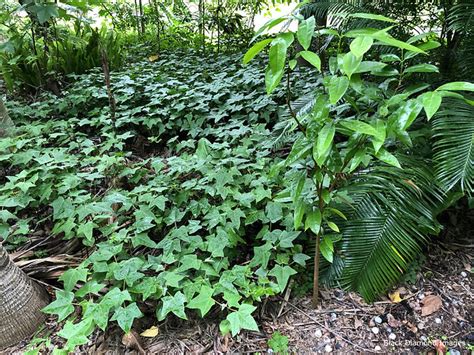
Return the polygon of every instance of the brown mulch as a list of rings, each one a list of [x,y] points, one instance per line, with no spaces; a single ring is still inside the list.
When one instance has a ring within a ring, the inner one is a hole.
[[[365,303],[358,294],[335,289],[322,290],[320,306],[313,310],[309,297],[290,297],[288,302],[282,298],[267,302],[261,307],[258,317],[260,332],[244,332],[234,338],[220,336],[218,321],[193,319],[186,321],[171,318],[159,326],[159,334],[153,338],[145,338],[137,334],[153,325],[148,318],[136,323],[136,334],[130,339],[123,339],[119,328],[112,328],[105,334],[98,332],[93,335],[89,344],[79,349],[77,353],[99,354],[164,353],[202,353],[206,352],[233,353],[268,352],[268,341],[274,332],[278,331],[289,339],[289,352],[393,352],[418,351],[431,352],[450,351],[450,355],[472,352],[474,343],[474,303],[472,269],[474,262],[474,245],[453,243],[449,245],[438,244],[432,247],[424,264],[413,277],[412,284],[406,283],[391,291],[393,301],[388,298],[371,304]],[[3,353],[23,353],[29,347],[24,343]],[[52,335],[48,353],[55,345],[62,346],[62,338]],[[58,325],[51,319],[46,326],[53,334]],[[398,294],[401,299],[395,299]]]

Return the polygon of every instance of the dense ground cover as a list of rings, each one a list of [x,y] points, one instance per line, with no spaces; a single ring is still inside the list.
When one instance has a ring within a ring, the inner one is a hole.
[[[47,97],[30,104],[9,101],[10,114],[18,124],[19,135],[1,140],[3,185],[1,189],[2,233],[8,249],[30,242],[28,235],[41,229],[48,238],[80,239],[88,248],[80,265],[61,276],[65,289],[56,292],[56,299],[46,310],[64,320],[75,310],[73,304],[81,304],[82,320],[77,325],[68,320],[60,334],[67,339],[69,348],[84,342],[96,325],[105,331],[109,321],[117,321],[125,332],[130,330],[134,319],[155,310],[159,321],[171,313],[183,319],[197,311],[202,317],[213,308],[226,309],[227,319],[220,325],[235,334],[241,329],[256,329],[257,325],[251,315],[255,308],[251,303],[284,290],[289,278],[308,258],[302,251],[300,233],[292,230],[291,205],[272,199],[284,184],[278,166],[280,159],[269,143],[270,129],[277,121],[281,95],[266,96],[258,70],[243,69],[236,56],[215,61],[188,54],[185,62],[181,60],[183,54],[177,52],[152,63],[146,61],[135,63],[130,69],[112,74],[113,89],[117,103],[116,122],[111,122],[106,92],[99,72],[80,76],[61,98]],[[304,91],[312,87],[306,81]],[[79,280],[81,288],[74,288]]]

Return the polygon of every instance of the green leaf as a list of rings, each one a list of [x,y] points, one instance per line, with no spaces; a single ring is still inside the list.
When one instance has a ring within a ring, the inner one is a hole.
[[[355,14],[350,14],[349,17],[353,17],[358,18],[367,19],[386,22],[396,23],[396,21],[387,17],[380,15],[368,13],[353,13]]]
[[[124,301],[131,301],[131,297],[128,291],[127,290],[121,291],[118,287],[114,287],[105,294],[100,302],[100,304],[107,308],[114,308],[118,307],[122,305]]]
[[[270,222],[274,223],[282,219],[283,218],[283,214],[281,204],[276,202],[268,202],[266,208],[266,216],[269,218]]]
[[[421,99],[421,102],[426,113],[427,118],[429,121],[438,110],[441,104],[442,100],[442,96],[440,93],[436,92],[427,92],[419,96],[419,99]]]
[[[345,73],[349,78],[350,79],[353,73],[355,73],[361,63],[362,59],[362,57],[358,57],[351,52],[349,52],[344,55],[343,64],[343,69]]]
[[[386,67],[387,67],[387,64],[381,62],[375,61],[362,61],[358,67],[354,72],[355,73],[374,72],[376,72],[382,70]]]
[[[329,228],[338,233],[340,232],[340,231],[337,225],[333,222],[330,221],[326,223],[328,224]]]
[[[255,34],[251,41],[252,42],[263,33],[267,30],[272,28],[275,26],[276,26],[287,19],[288,18],[283,16],[278,18],[272,19],[268,21],[261,27],[258,30]]]
[[[268,95],[272,93],[279,84],[280,83],[284,73],[283,69],[277,72],[273,72],[270,68],[271,67],[267,67],[265,75],[265,79],[266,89]]]
[[[351,52],[357,57],[361,57],[372,47],[373,43],[373,38],[369,36],[360,36],[358,37],[357,37],[351,42],[350,47]]]
[[[314,16],[313,16],[301,21],[299,24],[297,32],[297,38],[302,47],[306,50],[310,47],[311,41],[314,33],[315,25],[315,20]]]
[[[439,72],[439,68],[434,65],[428,64],[423,63],[425,64],[420,64],[409,67],[403,71],[405,72],[403,73],[428,73]]]
[[[294,212],[294,229],[297,230],[301,225],[305,212],[306,205],[302,201],[298,201],[296,204]]]
[[[93,332],[94,328],[94,324],[93,319],[87,318],[78,323],[74,324],[70,321],[66,322],[62,330],[57,333],[59,336],[68,340],[67,346],[72,349],[79,345],[86,344],[88,341],[87,335],[88,336]]]
[[[106,287],[108,285],[100,283],[98,283],[95,279],[84,284],[75,294],[76,297],[83,297],[87,294],[94,294],[98,295],[100,291]]]
[[[334,249],[333,242],[331,238],[327,236],[324,236],[321,241],[320,245],[320,249],[321,253],[326,260],[331,263],[333,262]]]
[[[403,130],[407,130],[416,119],[423,108],[422,102],[421,104],[417,99],[412,99],[405,102],[401,108],[395,113],[395,115],[399,128]]]
[[[63,273],[59,279],[59,280],[63,281],[65,291],[72,291],[79,280],[85,282],[87,279],[88,273],[88,269],[87,269],[83,267],[77,267],[79,268],[70,269],[64,273]]]
[[[142,278],[145,275],[139,271],[145,263],[143,260],[137,257],[134,257],[120,262],[114,270],[113,273],[115,280],[124,280],[128,286],[132,286],[136,281]]]
[[[130,331],[134,320],[143,316],[142,312],[140,310],[135,301],[126,307],[119,307],[115,312],[111,319],[117,321],[121,329],[126,333]]]
[[[321,70],[321,60],[319,56],[315,53],[310,51],[302,51],[298,53],[313,66],[317,68],[320,72]]]
[[[268,276],[273,276],[277,279],[277,283],[281,292],[283,292],[287,285],[288,281],[290,277],[291,276],[297,273],[294,269],[287,265],[283,266],[279,265],[275,265],[273,269],[269,272]]]
[[[200,313],[201,317],[204,317],[209,311],[215,303],[212,297],[214,291],[211,287],[203,285],[197,296],[191,300],[187,306],[187,308],[194,309],[198,309]]]
[[[47,22],[52,18],[58,17],[59,15],[58,10],[58,6],[55,4],[38,4],[36,5],[28,7],[31,11],[35,13],[41,25]]]
[[[426,52],[419,48],[405,42],[396,39],[391,36],[386,32],[382,30],[375,33],[371,36],[374,38],[381,42],[382,42],[390,46],[393,46],[398,48],[403,49],[417,53],[421,53],[426,54]]]
[[[172,296],[167,296],[162,298],[163,305],[162,306],[158,313],[158,320],[163,320],[167,314],[171,312],[180,318],[187,320],[187,318],[184,309],[184,305],[186,301],[184,294],[179,291]]]
[[[438,91],[445,90],[448,91],[469,91],[474,92],[474,83],[464,82],[453,82],[442,85],[435,90]]]
[[[335,132],[335,126],[331,123],[327,123],[320,131],[318,135],[316,146],[316,150],[317,154],[316,161],[319,166],[323,164],[332,145]]]
[[[382,147],[376,155],[377,158],[382,161],[388,164],[396,167],[401,168],[401,166],[397,158],[393,155],[387,151],[383,148]]]
[[[321,213],[319,209],[317,209],[308,213],[305,222],[305,231],[310,228],[313,233],[318,234],[320,230],[322,219]]]
[[[368,124],[364,122],[355,120],[343,120],[339,123],[343,126],[349,129],[358,133],[364,134],[372,136],[377,136],[378,134],[377,130],[375,128]]]
[[[245,329],[253,331],[258,331],[258,326],[251,314],[255,311],[256,307],[248,304],[243,303],[245,304],[241,304],[238,310],[229,314],[226,318],[229,322],[230,330],[233,336],[237,335],[241,331],[239,330]]]
[[[349,86],[350,81],[346,76],[342,77],[332,76],[327,86],[329,93],[330,102],[331,104],[335,104],[343,97]]]
[[[150,239],[150,238],[145,231],[144,233],[138,233],[137,235],[133,236],[131,240],[132,242],[133,247],[144,246],[151,248],[157,248],[157,243],[154,241]]]
[[[74,307],[72,303],[74,299],[74,295],[72,292],[59,290],[61,291],[56,291],[55,296],[56,294],[56,300],[51,303],[42,309],[42,311],[48,314],[54,314],[58,315],[58,322],[60,322],[67,318],[71,314],[74,312]]]
[[[83,235],[88,242],[92,242],[93,238],[93,230],[95,225],[92,221],[88,221],[88,222],[80,224],[77,230],[77,234],[79,235]]]
[[[243,61],[244,64],[246,64],[252,60],[255,56],[265,48],[268,44],[272,42],[273,38],[269,38],[256,43],[248,50],[244,56]]]

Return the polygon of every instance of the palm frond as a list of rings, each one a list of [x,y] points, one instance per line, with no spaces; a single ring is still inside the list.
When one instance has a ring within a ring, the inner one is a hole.
[[[433,183],[433,177],[428,167],[418,160],[405,165],[417,168],[407,168],[403,171],[389,167],[377,167],[361,173],[352,179],[346,191],[353,201],[350,205],[339,206],[348,217],[347,221],[338,221],[342,228],[342,239],[338,245],[338,256],[333,263],[324,268],[326,282],[359,292],[368,301],[372,301],[396,282],[407,269],[409,264],[421,253],[421,246],[426,242],[428,234],[435,234],[439,232],[440,226],[436,221],[435,211],[443,199],[443,195]]]
[[[452,99],[447,101],[445,108],[436,115],[433,121],[433,127],[435,143],[434,144],[434,155],[436,178],[445,189],[449,190],[459,184],[461,189],[469,194],[472,194],[474,185],[474,106],[471,105],[461,100],[456,100]]]

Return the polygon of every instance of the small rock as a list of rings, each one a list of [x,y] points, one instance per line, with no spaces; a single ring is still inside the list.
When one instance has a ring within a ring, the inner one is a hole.
[[[332,348],[330,345],[326,345],[324,349],[326,353],[332,352],[333,349]]]
[[[331,321],[335,321],[337,319],[337,315],[335,313],[331,313],[330,318]]]
[[[381,351],[381,347],[377,345],[378,346],[375,346],[374,350],[377,351]]]
[[[420,339],[421,341],[426,342],[427,341],[427,337],[423,335],[420,337]]]
[[[461,352],[459,350],[455,349],[449,349],[448,352],[450,355],[461,355]]]
[[[374,317],[374,319],[375,323],[380,324],[382,323],[382,318],[378,316]]]
[[[422,322],[421,322],[417,324],[418,329],[420,329],[420,330],[425,328],[425,324]]]
[[[420,300],[424,299],[425,297],[426,296],[422,293],[418,294],[417,298]]]
[[[386,327],[386,331],[389,333],[391,333],[392,332],[392,328],[390,327]]]
[[[395,333],[391,333],[389,336],[390,341],[391,340],[395,340],[396,338],[396,334]]]
[[[439,318],[436,318],[435,321],[436,324],[441,324],[442,322],[443,321]]]
[[[316,330],[314,335],[318,338],[321,338],[322,336],[322,331],[319,329]]]
[[[467,277],[467,273],[464,271],[462,271],[461,274],[462,277],[466,278]]]
[[[380,330],[378,330],[380,329],[376,327],[372,327],[371,330],[374,334],[378,334]]]

